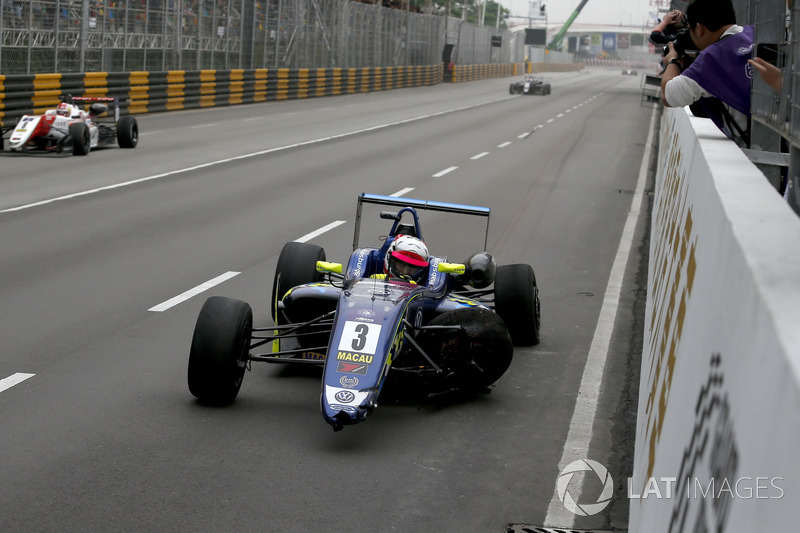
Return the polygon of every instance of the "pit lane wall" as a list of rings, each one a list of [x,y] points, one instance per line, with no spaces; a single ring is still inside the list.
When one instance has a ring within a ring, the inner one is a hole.
[[[217,70],[109,73],[105,72],[0,76],[0,127],[7,131],[24,114],[41,113],[56,106],[62,93],[77,96],[107,96],[120,98],[121,115],[262,102],[266,101],[331,96],[437,84],[443,81],[442,65],[383,67],[354,69],[334,68],[304,69],[265,69],[221,71]]]
[[[627,481],[630,504],[629,531],[645,533],[696,531],[747,532],[797,530],[800,489],[800,463],[797,459],[800,425],[800,220],[747,157],[708,120],[690,117],[686,109],[665,109],[662,120],[652,220],[648,285],[633,477]]]

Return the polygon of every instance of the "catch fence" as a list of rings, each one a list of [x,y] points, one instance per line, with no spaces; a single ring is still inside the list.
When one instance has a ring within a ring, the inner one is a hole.
[[[374,68],[441,64],[445,40],[453,45],[452,59],[461,64],[514,63],[523,61],[525,50],[523,37],[510,31],[471,24],[454,18],[343,0],[0,0],[0,73],[5,75],[51,73],[280,68]],[[492,36],[501,38],[501,46],[492,46]]]

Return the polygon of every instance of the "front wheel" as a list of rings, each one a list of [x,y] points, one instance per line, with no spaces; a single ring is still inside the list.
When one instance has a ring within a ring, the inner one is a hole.
[[[138,124],[134,116],[122,116],[117,123],[117,137],[118,143],[121,148],[135,148],[138,143]]]
[[[246,302],[224,297],[210,297],[206,301],[201,310],[196,323],[191,345],[188,368],[188,384],[190,392],[202,402],[213,405],[227,405],[234,401],[240,389],[248,358],[253,324],[252,309]]]
[[[91,147],[91,138],[88,126],[84,123],[77,122],[79,123],[74,123],[69,126],[69,134],[73,144],[73,153],[76,155],[86,156],[90,151]]]
[[[540,341],[540,326],[541,320],[540,303],[535,274],[531,266],[526,264],[499,265],[496,273],[494,290],[495,294],[495,310],[506,324],[515,345],[537,345]]]
[[[286,294],[291,289],[299,285],[321,281],[322,275],[316,271],[316,261],[324,261],[326,257],[324,249],[316,245],[305,243],[289,242],[284,245],[277,262],[272,291],[272,318],[277,322],[277,304]]]

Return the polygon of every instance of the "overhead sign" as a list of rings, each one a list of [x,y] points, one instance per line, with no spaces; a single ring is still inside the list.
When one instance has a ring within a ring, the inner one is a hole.
[[[546,29],[529,28],[525,28],[525,45],[546,45]]]

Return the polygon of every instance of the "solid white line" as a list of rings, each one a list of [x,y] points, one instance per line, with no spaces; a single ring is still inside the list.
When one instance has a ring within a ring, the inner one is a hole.
[[[559,472],[576,460],[588,459],[589,448],[593,434],[592,430],[600,394],[600,390],[611,338],[620,298],[625,269],[631,249],[638,217],[641,210],[653,137],[657,108],[653,108],[648,136],[635,191],[609,278],[597,324],[589,351],[567,437],[559,464]],[[576,516],[567,510],[559,499],[556,484],[544,522],[545,527],[573,528]],[[578,495],[583,487],[583,479],[574,481],[579,489]],[[570,494],[576,501],[580,501],[574,492],[570,489]]]
[[[459,107],[388,123],[381,124],[367,128],[282,146],[263,150],[229,158],[209,162],[197,165],[124,182],[69,194],[15,207],[3,209],[0,213],[6,213],[19,211],[52,203],[90,195],[109,190],[125,187],[205,168],[273,153],[330,141],[401,125],[412,123],[417,121],[479,107],[508,99],[507,97],[481,103]]]
[[[335,221],[331,223],[308,234],[295,240],[294,242],[304,243],[341,225],[346,223],[346,221]]]
[[[0,393],[32,377],[36,374],[22,373],[16,373],[8,377],[0,380]]]
[[[459,167],[455,166],[452,166],[439,172],[433,175],[432,177],[437,178],[445,175],[457,169]]]
[[[208,124],[205,124],[192,126],[190,129],[196,129],[212,127],[218,125],[218,123],[212,123]]]
[[[394,193],[389,196],[393,197],[399,197],[404,195],[414,190],[414,188],[405,188],[401,190]]]
[[[229,271],[200,285],[162,303],[147,310],[149,311],[156,312],[162,312],[189,299],[234,277],[241,273]]]
[[[503,148],[512,144],[512,142],[505,142],[497,146],[499,148]]]
[[[470,159],[472,160],[476,160],[481,158],[484,157],[490,153],[488,152],[483,152],[481,153],[471,157]]]

